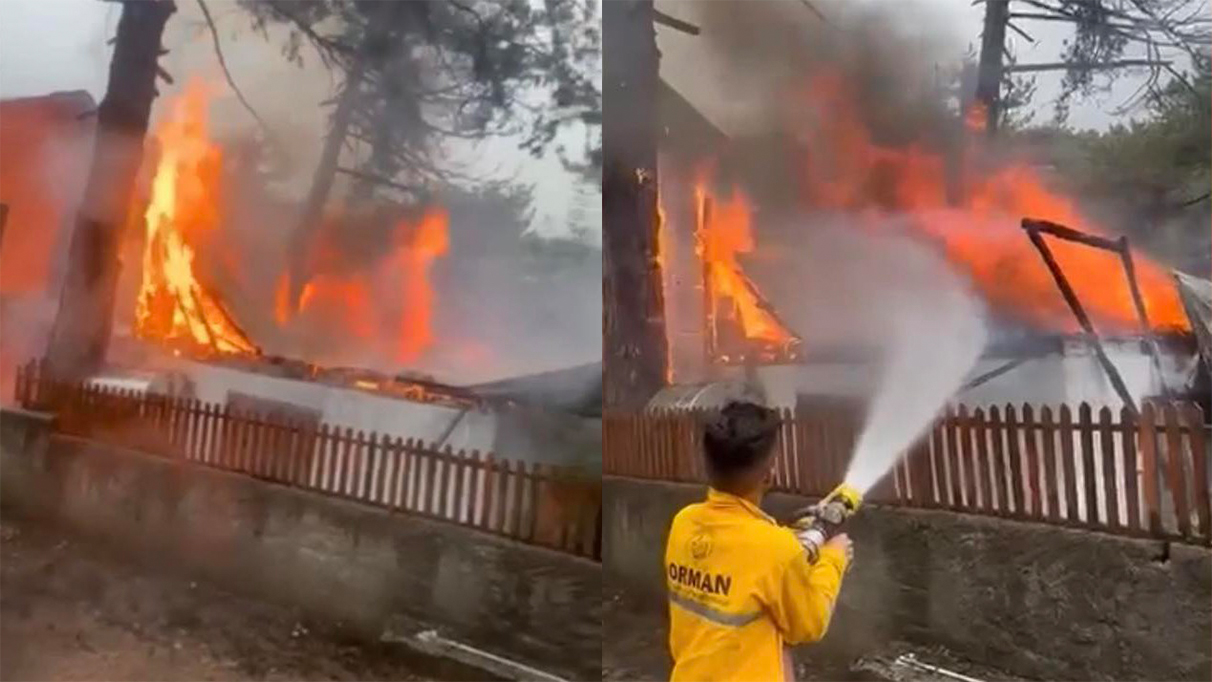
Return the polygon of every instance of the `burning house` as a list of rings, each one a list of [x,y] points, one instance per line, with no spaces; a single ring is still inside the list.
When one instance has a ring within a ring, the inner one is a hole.
[[[975,298],[988,336],[982,355],[956,398],[972,406],[1029,402],[1117,406],[1155,396],[1206,394],[1206,368],[1200,368],[1192,326],[1180,298],[1174,272],[1110,238],[1026,158],[985,144],[983,113],[976,107],[953,117],[950,131],[933,140],[883,141],[866,123],[875,113],[864,111],[850,75],[829,61],[804,67],[800,90],[783,97],[792,104],[755,129],[728,135],[668,80],[662,83],[660,168],[662,220],[661,245],[674,385],[654,399],[654,405],[706,405],[744,391],[744,383],[759,385],[770,402],[787,407],[813,400],[859,401],[876,393],[888,347],[907,323],[945,349],[950,341],[944,311],[961,295]],[[1105,244],[1111,251],[1044,233],[1040,250],[1022,220],[1040,220],[1073,228],[1084,241]],[[965,293],[943,280],[959,278]],[[717,117],[729,104],[716,100]],[[1097,334],[1093,344],[1083,316]]]
[[[593,438],[597,416],[560,400],[530,399],[527,381],[462,388],[415,371],[427,355],[440,350],[459,361],[461,345],[439,337],[435,316],[439,300],[431,270],[450,250],[447,210],[433,203],[411,211],[381,211],[328,218],[310,245],[308,269],[292,301],[281,248],[294,207],[258,192],[255,154],[211,136],[208,116],[210,92],[201,83],[189,83],[179,95],[167,98],[146,148],[125,238],[108,366],[86,383],[119,390],[166,394],[314,426],[322,422],[356,431],[418,439],[442,449],[489,452],[518,461],[595,468],[600,463],[600,438]],[[2,244],[4,400],[11,400],[15,366],[43,354],[62,279],[62,268],[93,147],[92,102],[86,94],[66,94],[0,103],[4,154],[3,202],[12,210]],[[567,381],[590,388],[601,383],[575,370]],[[359,238],[340,240],[342,230]]]

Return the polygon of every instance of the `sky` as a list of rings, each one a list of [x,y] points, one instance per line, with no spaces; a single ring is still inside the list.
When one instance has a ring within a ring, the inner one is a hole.
[[[978,52],[985,5],[966,0],[812,0],[812,4],[828,19],[830,13],[839,14],[843,4],[885,7],[895,16],[900,29],[911,35],[921,35],[923,41],[945,44],[944,56],[958,63],[970,45]],[[719,84],[726,78],[712,78],[712,60],[704,49],[707,40],[658,25],[658,45],[662,53],[662,76],[677,90],[726,133],[732,133],[745,115],[745,102],[733,92],[720,92]],[[1124,72],[1109,92],[1074,101],[1068,122],[1073,128],[1104,130],[1114,123],[1145,115],[1143,109],[1118,115],[1113,112],[1129,99],[1143,81],[1140,73]],[[1056,62],[1063,48],[1063,41],[1072,35],[1072,26],[1056,22],[1023,22],[1019,23],[1035,40],[1034,45],[1013,32],[1008,32],[1008,45],[1020,64]],[[1051,120],[1054,101],[1060,91],[1062,72],[1035,73],[1037,90],[1034,102],[1034,123],[1043,124]],[[779,0],[786,6],[780,16],[803,26],[805,31],[819,29],[819,19],[797,0]],[[695,22],[696,5],[714,0],[656,0],[657,7],[673,16]],[[704,34],[711,26],[702,26]]]
[[[104,95],[112,46],[106,44],[115,32],[121,5],[97,0],[0,0],[0,99],[42,95],[60,90],[87,90],[98,102]],[[331,96],[333,84],[312,53],[303,52],[306,65],[302,70],[287,63],[280,53],[281,40],[266,40],[250,30],[248,15],[231,0],[209,0],[208,5],[217,24],[226,59],[237,83],[255,109],[289,140],[294,162],[300,169],[314,168],[329,109],[319,105]],[[495,138],[473,145],[461,143],[449,147],[450,158],[469,174],[487,180],[511,180],[533,187],[534,212],[529,229],[548,236],[568,235],[580,178],[567,172],[554,152],[537,159],[519,149],[517,138]],[[184,86],[189,76],[198,76],[216,84],[211,123],[218,132],[230,132],[252,128],[256,124],[225,84],[214,53],[211,37],[196,2],[177,0],[177,10],[166,28],[164,43],[169,52],[160,63],[177,80],[175,85],[160,84],[160,103]],[[582,145],[581,130],[568,130],[557,139],[575,151]],[[590,234],[600,237],[600,213],[590,212],[587,218]],[[300,172],[297,184],[304,185],[311,174]],[[153,124],[163,107],[153,106]]]
[[[85,89],[98,101],[103,96],[111,49],[106,43],[114,32],[121,6],[99,0],[0,0],[0,98],[40,95],[59,90]],[[238,83],[259,113],[290,138],[299,169],[313,168],[328,110],[318,105],[331,95],[332,83],[313,57],[302,71],[285,63],[279,53],[280,41],[267,41],[250,31],[247,15],[230,0],[210,0],[228,61]],[[538,160],[518,149],[515,138],[487,140],[474,147],[464,144],[451,146],[450,157],[474,174],[487,179],[510,179],[533,186],[536,205],[530,229],[546,235],[566,234],[578,193],[577,178],[566,171],[554,153]],[[218,83],[213,119],[219,128],[248,129],[255,124],[222,81],[211,43],[195,2],[181,1],[166,31],[165,46],[171,51],[161,62],[177,79],[177,86],[160,85],[164,95],[171,95],[192,73]],[[906,24],[949,42],[958,60],[967,44],[978,44],[983,8],[966,0],[813,0],[826,13],[843,1],[894,6],[906,16]],[[673,85],[727,132],[727,98],[713,97],[710,73],[694,52],[702,42],[661,27],[657,31],[666,62],[692,63],[695,68],[667,75]],[[1101,129],[1122,118],[1109,113],[1134,92],[1141,78],[1127,75],[1108,93],[1075,103],[1069,122],[1075,127]],[[1035,22],[1027,26],[1037,41],[1034,45],[1011,33],[1010,44],[1021,63],[1054,61],[1071,29],[1064,24]],[[1036,122],[1046,122],[1051,116],[1050,103],[1059,90],[1061,73],[1039,74]],[[582,142],[577,131],[568,131],[560,139],[574,149]],[[600,237],[600,212],[589,212],[590,231]],[[675,16],[686,11],[666,0],[656,2]],[[805,8],[801,21],[817,21]],[[307,174],[301,173],[299,183],[306,183]]]

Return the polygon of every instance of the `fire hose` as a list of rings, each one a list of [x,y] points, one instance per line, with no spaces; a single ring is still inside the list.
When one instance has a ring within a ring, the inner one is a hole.
[[[814,564],[818,561],[821,549],[830,538],[838,534],[848,519],[855,514],[862,502],[862,496],[856,489],[844,483],[837,487],[820,501],[797,510],[791,514],[790,519],[786,524],[793,530],[807,552],[809,562]]]

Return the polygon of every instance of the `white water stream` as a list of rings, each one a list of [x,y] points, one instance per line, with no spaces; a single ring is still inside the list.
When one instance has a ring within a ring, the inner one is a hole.
[[[860,434],[844,481],[864,495],[890,470],[908,447],[925,431],[977,362],[986,338],[981,305],[953,275],[954,285],[925,295],[905,290],[890,292],[886,307],[891,323],[891,332],[887,339],[878,387],[871,399],[864,428]]]

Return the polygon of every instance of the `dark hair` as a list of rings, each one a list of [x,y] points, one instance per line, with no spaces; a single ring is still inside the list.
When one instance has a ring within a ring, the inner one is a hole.
[[[747,471],[764,462],[772,450],[780,423],[779,412],[751,402],[732,401],[728,403],[705,424],[703,445],[708,471],[713,478],[728,478]]]

